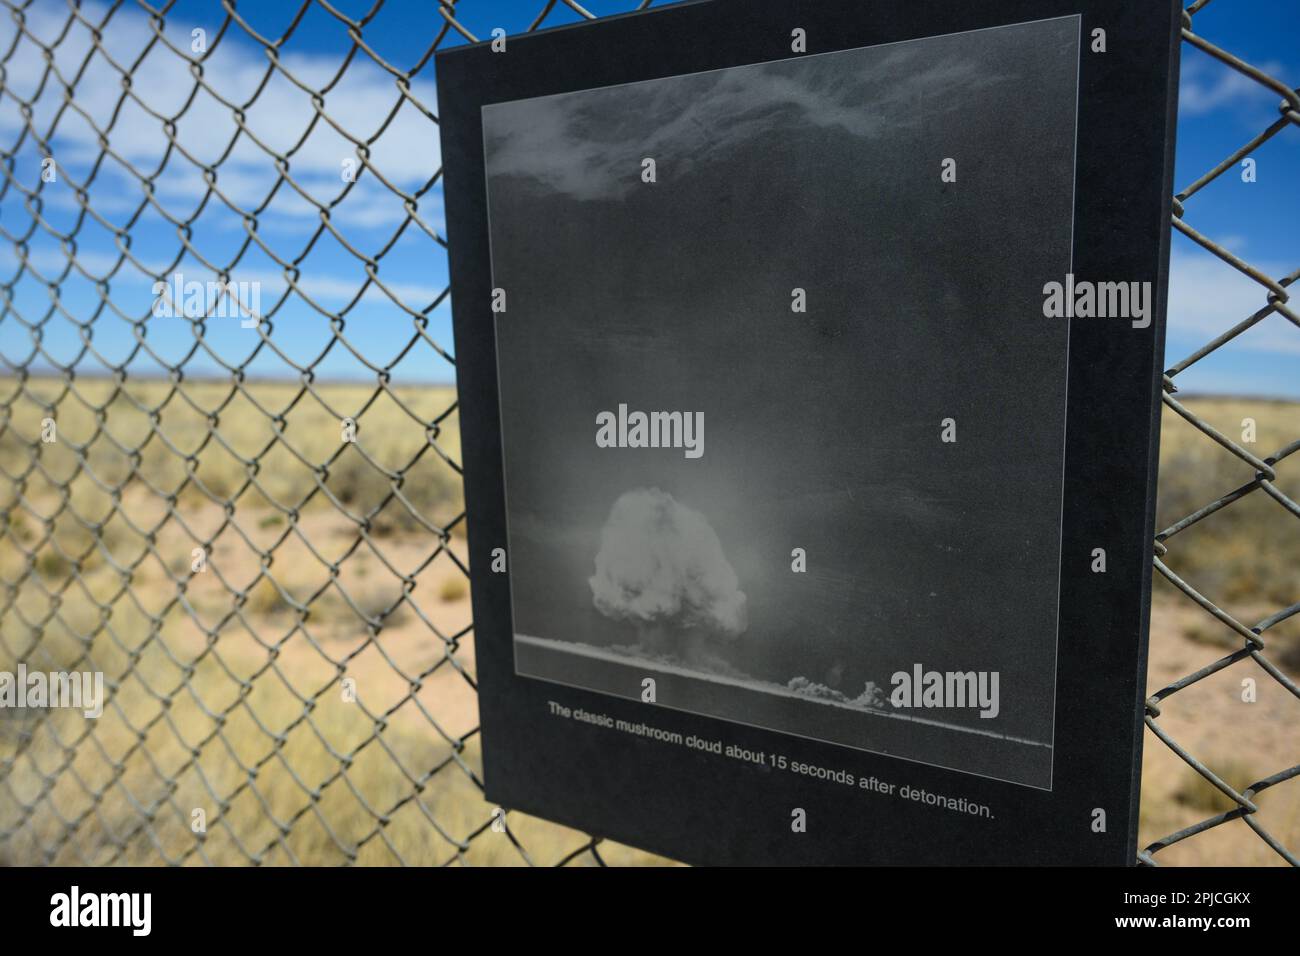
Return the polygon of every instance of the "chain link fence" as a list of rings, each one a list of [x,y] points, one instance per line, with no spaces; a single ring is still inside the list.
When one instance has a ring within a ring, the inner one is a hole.
[[[1177,376],[1275,313],[1300,328],[1300,317],[1289,303],[1288,288],[1300,274],[1300,268],[1276,280],[1187,223],[1188,207],[1198,192],[1257,152],[1268,141],[1289,128],[1300,125],[1300,95],[1276,79],[1196,32],[1195,18],[1212,0],[1197,0],[1183,11],[1183,42],[1213,57],[1218,63],[1281,97],[1278,119],[1174,196],[1173,228],[1259,285],[1262,307],[1165,371],[1163,403],[1194,429],[1248,466],[1255,477],[1174,522],[1156,534],[1154,568],[1184,595],[1238,637],[1242,646],[1157,691],[1147,699],[1145,721],[1152,734],[1228,799],[1233,806],[1151,843],[1139,853],[1140,861],[1153,865],[1158,851],[1203,832],[1240,820],[1290,865],[1300,865],[1296,847],[1289,848],[1259,820],[1256,796],[1299,775],[1300,762],[1248,783],[1240,790],[1183,746],[1160,723],[1164,708],[1174,695],[1239,662],[1254,662],[1249,677],[1266,676],[1295,698],[1300,698],[1300,688],[1269,656],[1265,633],[1300,612],[1300,603],[1291,603],[1251,625],[1243,622],[1176,572],[1176,536],[1249,495],[1262,491],[1293,517],[1300,518],[1300,504],[1277,487],[1277,465],[1300,449],[1300,439],[1289,441],[1267,458],[1260,458],[1175,398]],[[1296,759],[1297,751],[1276,754],[1277,763]]]
[[[32,708],[0,718],[0,863],[640,863],[651,856],[493,807],[483,801],[458,461],[458,434],[446,290],[415,281],[444,250],[431,57],[440,46],[490,33],[493,6],[462,0],[397,10],[404,34],[429,38],[421,54],[395,63],[375,38],[393,30],[383,0],[354,17],[321,0],[263,17],[228,0],[186,20],[171,7],[3,2],[11,21],[0,37],[0,225],[5,253],[0,284],[0,669],[103,672],[107,701],[98,720],[74,710]],[[1241,645],[1153,694],[1147,703],[1148,749],[1167,747],[1228,800],[1231,806],[1145,846],[1140,861],[1216,827],[1248,828],[1291,865],[1297,848],[1260,822],[1258,795],[1300,774],[1297,764],[1243,784],[1229,780],[1166,729],[1174,695],[1229,667],[1252,667],[1296,697],[1297,683],[1269,655],[1268,631],[1300,611],[1294,603],[1250,626],[1179,575],[1175,536],[1260,491],[1295,518],[1300,506],[1278,487],[1278,469],[1300,440],[1261,459],[1174,397],[1178,375],[1274,313],[1300,326],[1286,291],[1298,273],[1273,279],[1188,224],[1190,199],[1300,119],[1298,94],[1195,31],[1201,0],[1184,13],[1184,41],[1282,98],[1280,118],[1176,196],[1174,228],[1259,284],[1261,308],[1166,372],[1164,403],[1191,426],[1255,475],[1157,534],[1155,568]],[[529,30],[593,16],[576,3],[547,0]],[[181,274],[204,283],[194,309]],[[230,92],[231,61],[248,82]],[[1153,655],[1167,635],[1153,629]]]

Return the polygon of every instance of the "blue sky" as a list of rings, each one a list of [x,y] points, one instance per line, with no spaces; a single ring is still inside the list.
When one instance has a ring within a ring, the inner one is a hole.
[[[346,311],[345,336],[366,361],[334,344],[327,319],[294,293],[273,313],[273,340],[292,361],[305,364],[320,355],[319,377],[375,380],[372,367],[392,363],[395,382],[451,381],[455,371],[417,332],[417,321],[374,286],[354,302],[365,277],[360,261],[329,233],[311,243],[320,218],[312,205],[284,184],[259,215],[260,238],[283,260],[303,258],[301,289],[326,311]],[[111,308],[102,306],[94,281],[111,273],[121,256],[111,230],[88,218],[77,232],[76,256],[91,278],[75,273],[61,283],[60,302],[72,319],[57,313],[44,324],[41,346],[50,358],[32,357],[32,338],[13,313],[0,318],[0,352],[11,366],[72,362],[83,349],[82,323],[93,329],[92,345],[108,363],[122,363],[136,346],[129,319],[147,315],[153,298],[149,279],[129,261],[109,277]],[[1186,221],[1277,279],[1300,266],[1300,130],[1290,126],[1256,152],[1257,182],[1245,183],[1232,171],[1189,200]],[[377,275],[407,309],[429,316],[427,337],[452,352],[449,303],[436,304],[446,282],[446,254],[430,235],[412,224],[393,239],[406,216],[401,201],[373,177],[363,173],[331,218],[347,243],[365,255],[387,249]],[[1278,96],[1184,44],[1175,186],[1181,189],[1277,118]],[[1264,290],[1180,235],[1174,234],[1167,366],[1265,304]],[[1276,315],[1180,376],[1183,391],[1300,397],[1300,330]],[[1196,16],[1196,32],[1293,86],[1300,84],[1300,11],[1292,0],[1217,0]],[[113,116],[122,90],[117,69],[95,54],[82,72],[75,100],[108,135],[113,152],[140,171],[157,169],[166,143],[158,120],[130,101]],[[144,194],[139,179],[110,158],[101,163],[89,191],[91,208],[117,229],[130,224],[131,252],[148,268],[169,267],[180,245],[176,226],[148,207],[132,222]],[[408,102],[400,107],[373,149],[372,160],[387,180],[413,194],[424,188],[440,163],[437,127]],[[325,96],[325,111],[359,139],[373,136],[401,98],[390,74],[362,52]],[[77,113],[66,110],[51,144],[62,175],[42,191],[44,217],[54,230],[72,231],[80,213],[70,184],[88,179],[100,154],[94,131]],[[390,1],[362,33],[375,54],[405,71],[421,60],[443,23],[431,2]],[[312,6],[282,48],[281,62],[305,84],[318,89],[329,85],[350,45],[342,25],[320,6]],[[270,149],[286,152],[303,136],[313,115],[308,94],[275,73],[247,112],[246,125]],[[321,203],[343,190],[340,168],[353,147],[322,121],[289,159],[293,179]],[[262,81],[268,62],[259,45],[234,23],[205,67],[208,82],[230,100],[245,101]],[[263,204],[277,176],[263,149],[243,136],[219,167],[217,185],[241,209]],[[176,140],[196,158],[209,163],[224,155],[236,128],[229,109],[201,91],[177,126]],[[135,90],[150,107],[165,115],[181,109],[194,85],[182,61],[160,45],[134,68]],[[229,262],[247,240],[240,217],[213,198],[194,223],[191,242],[210,262]],[[233,319],[213,319],[202,348],[185,365],[190,374],[222,374],[221,361],[238,365],[260,339]],[[175,218],[188,219],[200,206],[207,186],[198,167],[175,151],[154,180],[159,201]],[[542,3],[464,1],[459,18],[479,37],[498,25],[513,34],[529,25]],[[147,16],[127,5],[113,15],[104,31],[104,48],[120,66],[135,62],[150,37]],[[188,50],[193,28],[206,29],[210,45],[222,23],[216,3],[181,1],[168,14],[166,37]],[[191,323],[181,317],[149,319],[146,341],[166,363],[178,362],[196,346]],[[262,310],[268,312],[287,287],[274,258],[252,245],[233,272],[234,279],[260,281]],[[24,39],[6,65],[8,88],[25,99],[35,95],[44,68],[39,49]],[[41,228],[26,248],[31,268],[51,279],[67,268],[68,250]],[[250,27],[269,37],[280,37],[297,11],[296,2],[241,6]],[[55,52],[55,64],[69,81],[80,71],[90,45],[87,27],[74,23]],[[29,29],[46,43],[59,37],[68,17],[63,4],[48,0],[27,11]],[[27,275],[15,287],[14,308],[30,322],[52,305],[44,284]],[[30,190],[39,183],[41,154],[29,137],[12,156],[14,178]],[[11,234],[25,231],[31,215],[12,186],[0,202],[0,225]],[[440,188],[437,184],[418,198],[419,217],[438,235],[445,235]],[[0,144],[12,151],[22,123],[16,101],[0,97]],[[43,133],[62,101],[57,82],[48,83],[35,103],[35,124]],[[248,368],[251,375],[293,376],[292,367],[265,348]],[[437,109],[432,61],[420,70],[410,88],[415,99]],[[143,376],[164,374],[159,361],[138,350],[128,371]],[[201,282],[215,276],[188,253],[174,270]],[[10,277],[19,267],[13,243],[0,241],[0,273]],[[585,6],[599,15],[628,10],[632,0],[592,1]],[[545,20],[548,27],[579,19],[561,5]],[[15,27],[0,21],[0,51],[9,49]],[[81,16],[100,21],[107,7],[87,2]],[[100,359],[86,354],[78,366],[87,372],[104,371]],[[336,8],[356,17],[370,4],[341,1]]]

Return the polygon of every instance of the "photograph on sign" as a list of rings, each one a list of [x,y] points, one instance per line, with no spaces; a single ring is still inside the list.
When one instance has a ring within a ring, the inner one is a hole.
[[[511,299],[495,321],[517,672],[638,700],[651,677],[657,704],[1041,787],[1050,787],[1068,323],[1043,320],[1040,289],[1070,272],[1079,18],[1068,17],[498,104],[482,110],[493,279]],[[979,149],[980,188],[934,182],[942,158]]]

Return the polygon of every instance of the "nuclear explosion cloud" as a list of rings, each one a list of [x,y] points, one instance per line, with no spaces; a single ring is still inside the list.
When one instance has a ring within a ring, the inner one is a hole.
[[[740,590],[737,575],[723,553],[719,539],[705,517],[656,488],[627,491],[616,500],[601,534],[601,545],[595,560],[595,574],[589,578],[595,608],[609,618],[634,622],[644,642],[655,642],[655,635],[696,629],[732,639],[746,630],[746,595]]]

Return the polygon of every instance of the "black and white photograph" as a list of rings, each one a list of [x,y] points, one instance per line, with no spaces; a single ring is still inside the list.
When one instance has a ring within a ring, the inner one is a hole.
[[[491,105],[482,109],[494,288],[504,291],[505,308],[495,316],[517,672],[637,700],[652,677],[656,704],[1047,789],[1051,786],[1068,321],[1043,317],[1042,287],[1070,273],[1080,19],[1066,17]],[[936,175],[949,156],[962,157],[953,177]],[[924,691],[941,679],[959,698]]]

